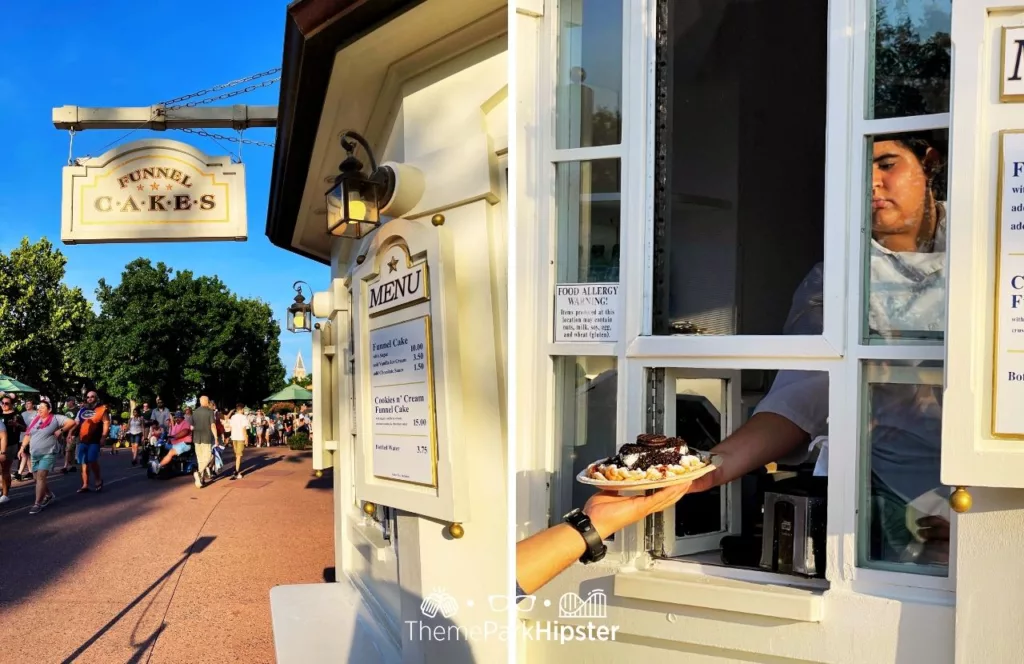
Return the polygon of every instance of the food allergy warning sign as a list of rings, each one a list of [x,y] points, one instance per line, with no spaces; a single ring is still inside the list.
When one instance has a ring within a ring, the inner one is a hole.
[[[1013,438],[1024,438],[1024,363],[1024,129],[1000,132],[999,179],[997,189],[997,254],[995,318],[995,352],[992,409],[992,435]]]
[[[554,342],[613,342],[618,341],[620,308],[620,285],[615,283],[556,284]]]
[[[370,335],[371,400],[373,412],[373,474],[378,477],[436,487],[436,439],[431,366],[432,356],[429,329],[429,316],[422,316],[407,321],[371,330]]]

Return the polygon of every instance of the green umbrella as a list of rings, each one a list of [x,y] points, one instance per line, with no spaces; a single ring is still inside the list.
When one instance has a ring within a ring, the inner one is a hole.
[[[18,381],[6,375],[0,374],[0,392],[7,393],[31,393],[38,394],[39,390]]]
[[[273,395],[264,399],[264,402],[308,401],[312,401],[312,392],[292,383]]]

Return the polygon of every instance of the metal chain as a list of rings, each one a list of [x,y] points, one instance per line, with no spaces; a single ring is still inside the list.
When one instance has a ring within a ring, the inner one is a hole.
[[[270,143],[243,138],[227,136],[208,132],[202,129],[180,128],[173,129],[215,140],[222,140],[242,144],[253,145],[259,147],[275,147],[275,143]]]
[[[281,67],[269,70],[238,79],[189,94],[162,102],[165,107],[171,108],[180,107],[179,103],[191,99],[212,93],[227,88],[232,87],[281,72]],[[202,102],[195,102],[185,106],[192,106]],[[240,92],[234,94],[241,94]]]
[[[260,83],[248,86],[244,89],[229,92],[219,95],[185,103],[167,106],[164,106],[165,110],[170,110],[182,108],[193,107],[218,101],[251,92],[257,89],[268,87],[280,81],[280,76]]]

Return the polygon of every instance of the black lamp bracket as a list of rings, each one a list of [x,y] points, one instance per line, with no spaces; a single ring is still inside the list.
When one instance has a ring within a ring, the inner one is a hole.
[[[293,283],[293,288],[297,294],[295,298],[296,302],[301,304],[306,301],[302,293],[301,285],[305,285],[312,294],[312,289],[306,282],[302,281],[297,281]]]
[[[361,135],[354,131],[345,131],[341,137],[341,147],[345,150],[349,157],[354,157],[354,152],[357,144],[361,146],[369,159],[371,167],[371,177],[379,169],[374,155],[367,141]]]

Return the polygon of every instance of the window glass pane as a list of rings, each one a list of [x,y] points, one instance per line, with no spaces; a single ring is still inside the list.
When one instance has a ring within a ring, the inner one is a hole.
[[[948,130],[874,136],[868,141],[871,170],[866,208],[869,216],[870,238],[867,242],[865,273],[867,298],[865,336],[870,341],[899,339],[942,340],[945,324],[946,245],[947,227],[946,203],[947,181],[945,166],[948,142]]]
[[[869,104],[869,117],[880,118],[903,117],[948,112],[950,91],[951,12],[952,0],[875,0],[875,14],[873,80],[873,102]]]
[[[616,441],[617,371],[615,357],[560,357],[555,359],[557,419],[559,430],[555,480],[552,484],[552,525],[560,523],[563,516],[574,508],[582,508],[595,491],[594,487],[577,482],[574,478],[593,461],[614,455],[617,448]]]
[[[860,525],[858,534],[859,566],[888,570],[946,576],[948,567],[950,509],[948,502],[949,490],[940,481],[942,395],[943,370],[941,362],[890,362],[874,361],[864,363],[865,388],[862,456]]]
[[[596,161],[566,162],[557,164],[558,255],[557,274],[559,283],[617,282],[619,278],[621,176],[619,159],[605,159]]]
[[[725,0],[715,3],[668,2],[666,6],[667,44],[659,48],[658,91],[666,103],[658,105],[656,166],[653,330],[657,334],[821,334],[827,44],[827,3],[792,0]],[[796,62],[800,63],[800,76],[778,76]]]
[[[562,0],[559,4],[558,64],[556,110],[556,148],[563,149],[619,144],[621,137],[622,42],[623,38],[622,0]]]

